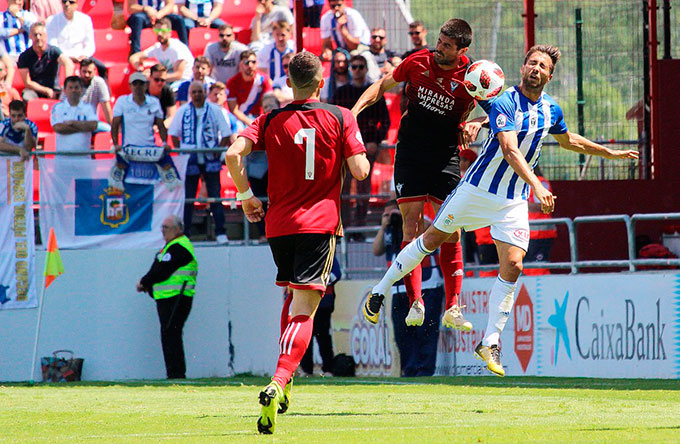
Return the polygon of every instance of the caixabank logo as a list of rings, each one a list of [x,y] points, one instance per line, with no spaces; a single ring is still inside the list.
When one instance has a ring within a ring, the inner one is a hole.
[[[530,296],[524,284],[522,284],[514,305],[514,350],[523,371],[526,372],[534,351],[534,306]]]

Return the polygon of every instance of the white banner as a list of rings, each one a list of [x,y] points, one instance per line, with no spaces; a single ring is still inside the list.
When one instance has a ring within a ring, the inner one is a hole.
[[[50,227],[54,227],[60,249],[106,248],[110,249],[155,248],[164,243],[160,228],[164,218],[171,214],[182,216],[185,194],[183,185],[169,191],[161,181],[154,184],[125,184],[125,191],[121,192],[108,186],[108,178],[114,160],[97,160],[86,158],[62,158],[40,158],[41,204],[40,220],[41,232],[47,233]],[[187,155],[172,157],[181,178],[185,178]]]
[[[33,204],[33,160],[23,161],[17,156],[0,157],[0,194],[3,198],[0,202],[0,309],[31,308],[37,306],[37,295],[35,281],[35,253]]]

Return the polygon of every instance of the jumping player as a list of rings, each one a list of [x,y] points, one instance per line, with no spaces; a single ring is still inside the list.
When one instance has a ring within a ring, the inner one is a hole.
[[[276,284],[293,290],[283,307],[279,357],[273,380],[260,392],[261,415],[257,422],[258,432],[271,435],[275,429],[277,412],[288,410],[292,374],[298,366],[309,344],[313,328],[313,318],[329,279],[337,237],[343,233],[340,218],[340,198],[345,165],[357,180],[366,179],[370,169],[357,123],[350,110],[319,102],[320,90],[323,86],[322,68],[318,57],[309,52],[301,52],[290,59],[288,84],[294,91],[294,101],[285,107],[260,116],[248,127],[228,150],[226,160],[246,216],[250,222],[260,221],[264,214],[261,201],[252,195],[244,169],[243,158],[253,150],[265,150],[269,161],[269,205],[265,220],[267,237],[277,269]]]
[[[484,338],[474,351],[485,361],[489,370],[500,377],[506,375],[500,359],[499,339],[513,306],[516,283],[522,270],[522,262],[529,243],[529,231],[527,198],[530,186],[541,205],[542,212],[549,214],[554,210],[555,196],[543,186],[532,170],[538,162],[543,138],[551,133],[562,148],[580,153],[599,156],[610,159],[637,159],[638,153],[632,150],[614,151],[568,131],[559,105],[548,95],[542,92],[544,87],[551,79],[556,64],[560,57],[559,49],[552,46],[534,46],[528,51],[520,71],[521,83],[508,89],[488,108],[490,132],[479,156],[467,171],[461,184],[449,195],[437,214],[434,222],[423,234],[401,251],[380,282],[372,289],[375,295],[384,295],[392,284],[407,273],[459,229],[473,230],[490,225],[500,264],[499,275],[492,288],[489,299],[489,315]]]
[[[473,141],[482,124],[474,121],[465,126],[465,120],[475,105],[473,98],[466,92],[462,82],[470,60],[465,54],[471,42],[472,31],[468,23],[460,19],[451,19],[442,25],[435,50],[424,49],[411,54],[392,72],[368,88],[353,107],[352,112],[356,116],[365,108],[377,102],[385,92],[401,82],[407,82],[404,94],[408,97],[408,107],[401,120],[396,151],[394,175],[398,203],[403,219],[403,237],[402,248],[423,232],[423,211],[425,202],[429,200],[436,211],[450,192],[456,187],[460,179],[459,160],[459,145],[466,146],[471,137]],[[458,302],[463,276],[463,263],[459,230],[440,248],[440,265],[445,282],[446,310],[442,320],[443,326],[470,331],[472,324],[463,317]],[[420,326],[424,319],[424,306],[421,299],[422,272],[419,263],[404,279],[411,308],[406,318],[406,324]],[[364,307],[364,315],[369,322],[377,323],[383,299],[383,293],[369,297]]]

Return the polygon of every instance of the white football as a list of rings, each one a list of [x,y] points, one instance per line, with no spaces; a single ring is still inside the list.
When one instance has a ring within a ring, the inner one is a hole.
[[[488,100],[496,96],[502,91],[504,84],[504,74],[502,70],[496,63],[486,60],[480,60],[471,64],[467,70],[464,79],[464,85],[469,94],[476,99],[481,100]]]

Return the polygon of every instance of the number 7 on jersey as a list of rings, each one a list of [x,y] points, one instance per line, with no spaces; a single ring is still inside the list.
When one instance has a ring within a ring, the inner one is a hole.
[[[312,128],[302,128],[294,135],[294,144],[301,144],[305,143],[305,180],[314,180],[315,170],[315,165],[314,161],[315,157],[315,136],[316,130]]]

